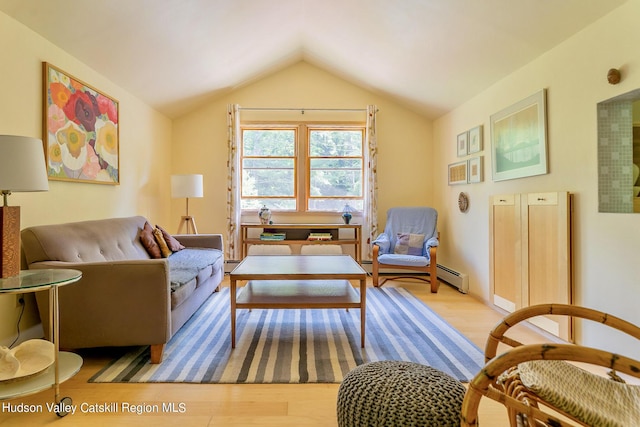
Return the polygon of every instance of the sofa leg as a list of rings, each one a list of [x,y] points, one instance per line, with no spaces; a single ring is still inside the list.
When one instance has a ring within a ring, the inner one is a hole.
[[[151,363],[154,364],[159,364],[162,362],[164,346],[166,344],[156,344],[150,346],[151,356]]]

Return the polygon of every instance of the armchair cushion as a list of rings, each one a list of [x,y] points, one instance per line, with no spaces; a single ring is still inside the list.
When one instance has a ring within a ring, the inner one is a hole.
[[[398,233],[397,236],[396,244],[394,248],[394,253],[397,254],[405,255],[422,256],[424,253],[424,244],[425,236],[424,234],[404,233]]]
[[[430,259],[426,256],[419,256],[396,254],[383,254],[378,257],[378,263],[383,264],[400,266],[415,267],[424,267],[430,265]]]

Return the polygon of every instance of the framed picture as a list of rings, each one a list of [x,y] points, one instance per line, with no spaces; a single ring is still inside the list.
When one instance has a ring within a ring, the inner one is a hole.
[[[458,162],[448,165],[448,181],[449,185],[462,184],[467,184],[467,161]]]
[[[468,183],[478,183],[483,181],[483,156],[478,156],[468,160]]]
[[[457,155],[458,157],[465,156],[467,155],[468,147],[468,132],[460,133],[457,137]]]
[[[48,176],[50,180],[55,180],[119,185],[119,104],[116,100],[48,63],[43,62],[44,87],[43,108],[43,138]]]
[[[492,175],[494,181],[513,179],[543,174],[547,173],[546,111],[546,90],[544,89],[491,116],[491,135],[493,166]]]
[[[468,149],[468,153],[471,154],[476,153],[482,151],[483,147],[483,141],[482,136],[483,134],[482,129],[482,125],[481,125],[474,128],[469,131]]]

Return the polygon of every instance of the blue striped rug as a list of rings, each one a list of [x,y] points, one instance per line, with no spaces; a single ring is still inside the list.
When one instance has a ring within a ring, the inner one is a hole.
[[[365,362],[384,360],[401,360],[421,363],[439,369],[464,382],[469,382],[485,363],[482,351],[408,291],[401,288],[367,288],[366,347],[360,348],[360,314],[358,309],[324,309],[304,310],[292,309],[266,310],[262,309],[238,310],[236,350],[232,350],[230,344],[229,288],[225,288],[211,296],[194,316],[178,332],[166,346],[162,364],[150,365],[149,347],[142,347],[128,353],[111,363],[91,378],[90,382],[175,383],[339,383],[350,370]]]

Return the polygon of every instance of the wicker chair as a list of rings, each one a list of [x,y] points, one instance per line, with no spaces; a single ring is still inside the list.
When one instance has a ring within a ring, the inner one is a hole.
[[[626,384],[616,372],[640,379],[640,362],[631,358],[601,350],[572,344],[537,344],[525,345],[504,335],[510,328],[527,319],[541,315],[558,315],[595,321],[625,333],[640,340],[640,328],[617,317],[588,308],[557,304],[542,304],[521,309],[509,315],[491,331],[485,350],[486,365],[471,382],[463,402],[461,426],[478,426],[478,408],[482,395],[506,405],[511,426],[635,426],[640,424],[640,386]],[[597,369],[585,370],[569,362],[580,362],[609,369],[609,378],[594,373]],[[499,342],[513,347],[495,358]]]

